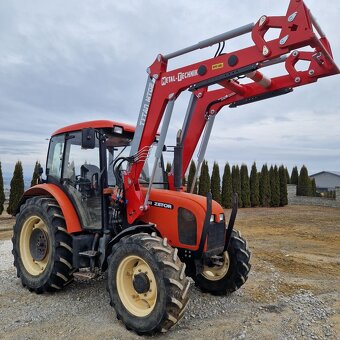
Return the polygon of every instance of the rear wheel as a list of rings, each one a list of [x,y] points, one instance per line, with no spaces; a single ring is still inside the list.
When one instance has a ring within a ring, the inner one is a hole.
[[[73,277],[72,258],[72,240],[66,229],[65,221],[58,203],[54,199],[45,197],[35,197],[28,200],[23,204],[17,217],[12,240],[13,246],[14,265],[17,270],[17,276],[21,279],[23,286],[37,293],[59,290],[72,281]]]
[[[190,284],[185,275],[185,266],[177,256],[177,250],[169,246],[166,239],[162,239],[155,235],[141,233],[125,238],[113,247],[112,253],[108,261],[108,288],[110,296],[111,304],[116,310],[117,318],[122,320],[127,328],[141,334],[152,334],[158,332],[165,332],[180,320],[188,302],[188,292]]]
[[[232,232],[228,250],[212,261],[214,265],[208,266],[204,266],[203,272],[194,278],[196,285],[201,288],[202,291],[211,293],[217,295],[223,295],[235,291],[243,285],[246,281],[251,267],[250,263],[250,252],[247,247],[247,243],[238,230],[233,230]]]

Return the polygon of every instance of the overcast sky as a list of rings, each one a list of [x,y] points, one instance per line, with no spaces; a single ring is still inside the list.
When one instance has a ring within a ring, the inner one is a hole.
[[[16,160],[23,161],[25,175],[30,176],[35,159],[45,163],[49,135],[59,127],[81,121],[97,119],[112,119],[134,124],[137,118],[146,80],[146,69],[153,61],[158,53],[166,54],[209,37],[251,22],[257,21],[261,15],[285,15],[289,0],[247,0],[235,2],[218,0],[200,1],[169,1],[165,0],[149,1],[128,0],[120,1],[86,0],[37,0],[33,1],[17,0],[0,0],[0,159],[5,173],[12,173]],[[206,158],[212,163],[215,159],[222,167],[227,160],[231,164],[251,163],[256,160],[259,168],[264,163],[284,164],[289,167],[306,165],[311,173],[323,170],[340,170],[340,76],[334,76],[295,90],[292,94],[234,109],[224,108],[217,116]],[[306,0],[307,4],[317,18],[331,42],[335,59],[340,63],[340,47],[339,30],[340,0],[319,1],[315,0]],[[174,116],[167,142],[173,146],[177,129],[181,127],[189,97],[185,92],[176,103]],[[176,64],[170,62],[169,69],[211,57],[215,52],[215,48],[209,48],[180,59]],[[225,51],[231,51],[240,47],[237,40],[227,43]]]

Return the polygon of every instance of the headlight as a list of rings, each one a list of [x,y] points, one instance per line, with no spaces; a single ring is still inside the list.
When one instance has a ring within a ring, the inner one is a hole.
[[[220,213],[219,218],[220,222],[223,221],[224,221],[225,217],[223,213]]]
[[[121,134],[123,133],[123,128],[119,126],[114,126],[114,130],[113,128],[114,133]]]
[[[216,222],[215,221],[215,215],[211,215],[210,219],[210,223]]]

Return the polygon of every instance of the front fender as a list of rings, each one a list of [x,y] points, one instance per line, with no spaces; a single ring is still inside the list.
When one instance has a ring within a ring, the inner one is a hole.
[[[62,211],[66,224],[68,233],[82,232],[82,230],[79,218],[74,207],[72,203],[62,189],[55,185],[50,183],[36,185],[28,189],[23,195],[18,205],[16,214],[18,213],[21,205],[25,203],[26,200],[32,197],[39,196],[46,196],[53,197],[58,203]]]

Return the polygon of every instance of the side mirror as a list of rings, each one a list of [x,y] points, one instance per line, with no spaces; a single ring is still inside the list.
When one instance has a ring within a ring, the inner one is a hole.
[[[94,149],[95,147],[96,142],[95,135],[95,130],[92,128],[85,128],[83,129],[82,130],[82,142],[81,147],[84,149]]]

